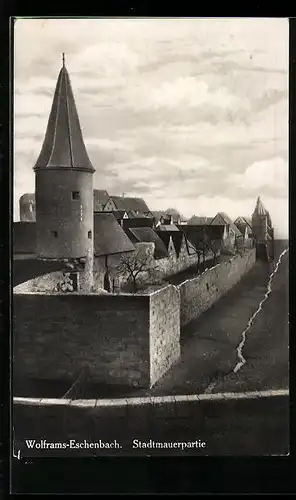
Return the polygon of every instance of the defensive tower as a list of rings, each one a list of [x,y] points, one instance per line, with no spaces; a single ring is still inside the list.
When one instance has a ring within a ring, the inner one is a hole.
[[[65,65],[65,58],[63,53],[62,67],[59,73],[44,141],[41,151],[34,167],[35,175],[36,217],[37,241],[37,256],[41,259],[79,260],[84,262],[84,270],[81,274],[81,287],[87,289],[92,287],[93,269],[93,174],[95,170],[89,158],[85,147],[69,75]]]

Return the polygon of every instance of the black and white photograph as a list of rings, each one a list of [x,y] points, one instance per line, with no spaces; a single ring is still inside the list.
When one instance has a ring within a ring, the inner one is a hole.
[[[285,18],[112,18],[15,18],[14,23],[13,114],[12,343],[13,456],[22,460],[37,457],[168,456],[289,456],[289,20]]]

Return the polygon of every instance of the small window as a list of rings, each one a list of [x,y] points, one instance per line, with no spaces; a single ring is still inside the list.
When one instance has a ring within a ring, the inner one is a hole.
[[[78,191],[72,191],[72,200],[80,200],[80,192]]]
[[[91,239],[92,237],[92,231],[90,231],[92,230],[88,231],[88,239]]]
[[[57,231],[51,230],[51,235],[56,238],[58,237],[58,232]]]

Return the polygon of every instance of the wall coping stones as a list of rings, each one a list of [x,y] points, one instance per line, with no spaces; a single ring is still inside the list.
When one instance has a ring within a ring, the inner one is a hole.
[[[79,399],[81,400],[71,400],[70,405],[71,406],[88,407],[95,407],[96,405],[97,400],[95,399],[89,400],[83,399]]]
[[[97,399],[96,402],[95,406],[97,407],[100,406],[100,407],[107,406],[126,406],[127,404],[127,399],[125,398],[119,398],[115,399]]]
[[[28,291],[24,290],[20,290],[14,287],[13,292],[14,295],[23,296],[31,295],[48,296],[66,296],[70,297],[75,296],[84,297],[88,296],[97,297],[121,297],[119,298],[126,297],[149,297],[165,290],[170,287],[179,288],[174,285],[169,284],[165,286],[161,286],[155,290],[151,291],[151,290],[144,293],[143,292],[139,293],[113,293],[85,292],[86,291],[80,292],[71,292],[49,291],[50,290],[42,291],[32,290]]]
[[[223,263],[218,263],[218,264],[210,268],[206,268],[203,272],[195,277],[191,278],[193,277],[187,279],[179,284],[178,287],[180,287],[189,282],[192,282],[194,280],[198,280],[205,274],[209,271],[211,271],[216,268],[220,266]]]
[[[239,253],[232,256],[227,260],[220,262],[214,266],[209,268],[207,268],[200,274],[193,278],[191,278],[187,279],[179,284],[178,283],[178,287],[179,287],[191,281],[200,279],[201,277],[209,271],[212,271],[223,264],[230,264],[231,262],[239,257],[242,257],[242,255],[240,255]],[[247,253],[251,254],[254,250],[253,248],[251,249],[245,249],[245,253]]]
[[[177,402],[189,402],[196,401],[200,400],[200,396],[196,395],[181,395],[179,396],[175,396],[176,403]]]
[[[52,404],[61,405],[67,405],[71,404],[71,400],[70,399],[66,399],[60,398],[52,399],[42,398],[40,401],[40,405],[54,405]]]
[[[40,405],[45,403],[41,403],[44,401],[43,398],[30,398],[14,397],[13,400],[14,403],[17,403],[25,405]],[[56,399],[52,401],[57,401]],[[49,404],[53,404],[55,403],[51,403]]]
[[[175,395],[161,396],[139,397],[126,398],[108,399],[85,399],[75,400],[51,398],[33,398],[13,397],[13,404],[24,405],[46,406],[65,405],[83,407],[102,407],[125,406],[150,405],[185,402],[234,400],[241,399],[255,399],[271,397],[289,396],[289,389],[283,389],[281,390],[249,391],[250,392],[236,392],[220,393],[192,395]]]

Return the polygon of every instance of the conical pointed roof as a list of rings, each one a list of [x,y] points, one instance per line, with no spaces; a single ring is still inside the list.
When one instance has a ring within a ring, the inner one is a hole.
[[[253,215],[267,215],[267,212],[261,200],[260,196],[258,196],[258,197],[255,208]]]
[[[94,172],[94,168],[88,156],[84,143],[75,101],[68,72],[65,65],[63,56],[63,65],[59,74],[55,91],[53,101],[43,145],[39,156],[35,165],[34,170],[41,168],[72,168]]]

